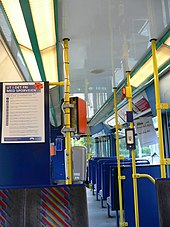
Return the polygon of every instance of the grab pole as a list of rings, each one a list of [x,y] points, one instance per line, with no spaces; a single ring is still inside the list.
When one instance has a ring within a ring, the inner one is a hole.
[[[136,227],[139,227],[139,217],[138,200],[138,191],[137,186],[136,169],[135,152],[135,150],[133,150],[131,151],[132,157],[132,174],[133,184],[134,200],[135,217],[135,221]],[[129,111],[132,111],[132,90],[130,82],[130,73],[131,72],[127,71],[127,85],[126,89],[128,92],[128,97],[127,95],[128,103]],[[130,122],[130,128],[134,128],[133,122]]]
[[[66,161],[66,166],[67,176],[66,183],[68,184],[72,184],[73,177],[72,160],[71,141],[70,121],[70,88],[69,69],[69,62],[68,43],[69,39],[67,38],[65,38],[63,39],[64,43],[64,63],[65,67],[64,80],[64,103],[66,107],[65,108],[65,112],[64,116],[65,120],[65,143]]]
[[[161,103],[160,102],[160,95],[159,82],[158,71],[157,60],[156,45],[156,41],[155,39],[151,39],[152,53],[153,64],[154,74],[154,81],[155,93],[156,105],[156,109],[158,124],[158,137],[159,141],[160,157],[160,164],[161,178],[166,178],[166,172],[165,167],[166,163],[164,153],[163,133],[162,126],[162,117],[161,110],[163,109],[167,109],[167,104]]]
[[[123,207],[122,190],[122,180],[126,179],[125,178],[124,176],[121,176],[121,168],[120,161],[124,159],[124,157],[121,157],[120,154],[119,136],[118,133],[119,128],[121,128],[121,127],[118,122],[118,118],[117,103],[117,96],[116,91],[117,93],[117,89],[118,88],[114,87],[114,109],[115,115],[116,131],[116,152],[117,160],[118,176],[118,182],[119,198],[119,202],[120,218],[120,225],[121,227],[128,226],[128,223],[126,222],[124,222],[123,211]]]

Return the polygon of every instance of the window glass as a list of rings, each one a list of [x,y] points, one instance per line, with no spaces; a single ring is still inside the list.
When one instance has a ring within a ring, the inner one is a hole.
[[[82,137],[78,138],[79,137],[73,139],[72,137],[72,146],[83,146],[87,148],[87,137]],[[91,152],[94,157],[95,154],[95,142],[93,137],[90,137],[90,154]]]
[[[135,137],[136,147],[135,151],[136,153],[136,158],[145,158],[149,160],[151,164],[154,164],[159,163],[159,147],[158,143],[157,143],[143,147],[141,147],[139,139],[137,135],[137,133]],[[119,133],[119,138],[120,150],[120,154],[126,157],[130,157],[130,153],[126,148],[125,134],[125,130],[123,128]],[[158,126],[157,117],[153,117],[152,119],[154,127],[156,131],[157,137],[158,135],[157,128]]]

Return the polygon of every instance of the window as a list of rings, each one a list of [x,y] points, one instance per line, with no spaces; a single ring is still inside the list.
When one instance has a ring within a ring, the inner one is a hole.
[[[135,151],[136,153],[136,158],[145,158],[149,160],[151,164],[154,164],[159,163],[159,147],[158,142],[145,146],[141,147],[140,141],[138,136],[137,133],[135,137],[136,147]],[[119,132],[119,136],[120,154],[123,155],[125,157],[130,157],[130,153],[126,148],[125,134],[125,130],[123,129]],[[157,137],[158,137],[157,129],[158,125],[157,121],[157,117],[153,117],[152,119],[154,127],[155,128]]]

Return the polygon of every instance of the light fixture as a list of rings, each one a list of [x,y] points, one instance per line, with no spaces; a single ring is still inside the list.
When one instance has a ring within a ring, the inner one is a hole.
[[[54,1],[52,0],[45,0],[39,1],[35,0],[31,0],[29,1],[35,29],[38,43],[43,64],[46,77],[47,81],[58,81],[57,56],[56,49],[55,23],[54,14]]]
[[[29,0],[30,7],[34,25],[37,39],[40,52],[45,73],[46,80],[51,81],[58,81],[57,55],[56,50],[55,22],[54,13],[54,0],[43,0],[39,1],[35,0]],[[19,1],[17,0],[2,0],[3,6],[8,18],[15,35],[18,42],[26,63],[30,71],[32,77],[34,81],[41,81],[41,77],[39,71],[36,59],[34,55],[24,19]]]
[[[170,46],[170,36],[165,42],[166,45]]]
[[[37,38],[40,51],[41,51],[56,44],[55,30],[54,15],[54,5],[53,0],[43,0],[39,1],[35,0],[29,0],[31,11]]]
[[[27,30],[19,2],[20,1],[14,0],[10,0],[10,2],[6,0],[2,0],[2,3],[7,16],[9,21],[17,40],[22,53],[31,75],[33,80],[36,81],[41,81],[41,78],[36,61],[32,48]],[[17,14],[17,18],[16,16]]]
[[[26,27],[25,23],[21,9],[19,2],[20,1],[14,0],[9,0],[11,1],[6,0],[2,0],[2,3],[7,16],[13,30],[17,40],[19,44],[20,44],[28,48],[28,49],[32,49],[28,33]]]
[[[152,55],[148,60],[136,73],[131,79],[130,82],[133,87],[137,87],[143,83],[146,80],[153,74],[153,66]],[[157,53],[157,59],[158,69],[162,66],[167,62],[170,60],[170,47],[164,44],[163,44],[158,48]]]
[[[53,47],[51,47],[42,51],[41,50],[41,55],[43,63],[46,76],[47,81],[51,81],[53,82],[58,81],[57,70],[57,60],[56,49],[53,45]]]
[[[29,70],[32,77],[33,81],[41,81],[41,77],[38,69],[35,57],[33,51],[26,48],[22,46],[20,46],[20,48],[21,50],[25,60],[27,64]]]

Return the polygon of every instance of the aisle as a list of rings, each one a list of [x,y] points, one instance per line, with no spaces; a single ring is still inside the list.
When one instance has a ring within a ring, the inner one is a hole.
[[[112,214],[113,215],[115,216],[112,218],[108,218],[107,213],[107,208],[101,208],[100,205],[100,201],[96,201],[96,200],[95,196],[92,195],[92,191],[91,190],[87,188],[86,193],[87,191],[87,195],[88,213],[89,223],[89,227],[116,227],[116,223],[115,214],[113,211]]]

